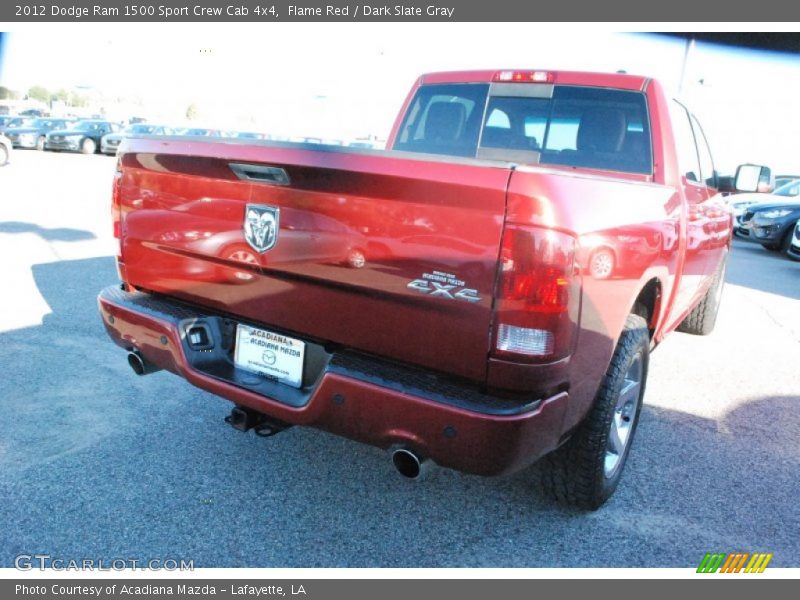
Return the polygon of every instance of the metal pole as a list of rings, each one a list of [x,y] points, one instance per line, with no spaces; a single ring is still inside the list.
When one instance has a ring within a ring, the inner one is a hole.
[[[695,44],[695,40],[692,36],[686,39],[685,50],[682,63],[678,92],[679,97],[682,92],[685,80],[687,68],[687,65],[690,53]]]

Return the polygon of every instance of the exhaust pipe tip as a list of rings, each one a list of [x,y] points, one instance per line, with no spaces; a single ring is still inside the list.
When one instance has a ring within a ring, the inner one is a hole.
[[[422,458],[413,451],[407,448],[398,448],[391,453],[392,462],[397,472],[407,479],[419,480],[427,473],[429,461]]]
[[[128,363],[129,365],[136,375],[141,376],[146,373],[146,367],[143,358],[138,351],[130,351],[127,356]]]
[[[147,361],[138,350],[133,350],[128,353],[127,358],[128,364],[137,376],[141,376],[156,372],[160,370],[160,368]]]

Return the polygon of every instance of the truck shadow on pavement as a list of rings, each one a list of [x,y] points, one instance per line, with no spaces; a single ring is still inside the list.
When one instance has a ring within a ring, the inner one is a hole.
[[[717,420],[645,405],[629,464],[617,494],[598,512],[585,513],[557,506],[538,491],[536,466],[513,476],[489,479],[438,469],[419,484],[400,479],[385,452],[312,429],[294,428],[267,440],[234,431],[222,422],[231,405],[163,372],[138,379],[128,368],[124,354],[107,339],[96,309],[96,292],[117,280],[112,257],[34,265],[36,284],[54,312],[39,326],[0,333],[0,355],[5,373],[0,390],[0,566],[13,566],[14,555],[41,552],[64,558],[193,559],[195,567],[427,567],[696,566],[706,551],[773,551],[773,566],[798,566],[800,557],[794,524],[800,521],[796,492],[800,474],[800,397],[754,397]]]
[[[0,233],[15,234],[34,233],[46,241],[73,242],[96,239],[96,237],[92,232],[84,230],[69,228],[46,228],[35,224],[16,221],[8,221],[4,222],[0,222]]]

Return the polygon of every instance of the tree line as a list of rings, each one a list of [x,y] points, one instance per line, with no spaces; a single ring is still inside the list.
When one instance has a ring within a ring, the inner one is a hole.
[[[63,88],[56,90],[49,90],[43,86],[36,85],[29,88],[25,94],[0,85],[0,100],[17,100],[24,99],[37,100],[49,105],[53,102],[62,102],[68,106],[77,107],[87,107],[91,101],[87,96],[74,91],[69,91]]]

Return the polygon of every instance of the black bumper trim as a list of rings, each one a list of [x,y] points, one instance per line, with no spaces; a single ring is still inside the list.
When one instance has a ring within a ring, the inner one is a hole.
[[[117,286],[111,286],[100,292],[100,298],[123,308],[170,323],[182,332],[182,342],[183,350],[192,368],[218,379],[258,393],[295,408],[301,408],[307,404],[325,373],[337,374],[423,399],[481,414],[495,416],[513,416],[534,411],[541,405],[542,399],[523,395],[498,396],[484,392],[476,386],[430,370],[396,363],[349,350],[326,351],[322,345],[307,341],[307,356],[311,356],[311,370],[307,359],[306,370],[311,372],[304,376],[303,388],[295,389],[235,367],[232,360],[232,342],[224,342],[232,337],[227,329],[239,322],[243,322],[303,339],[294,332],[284,331],[267,323],[252,323],[202,307],[154,294],[139,292],[128,292]],[[216,336],[223,341],[215,351],[195,351],[190,347],[183,334],[186,325],[200,320],[210,323]]]

